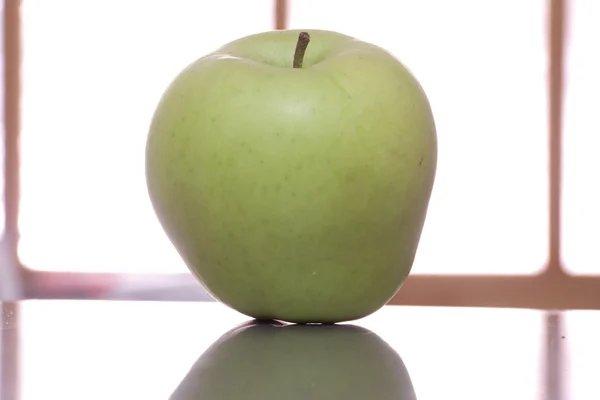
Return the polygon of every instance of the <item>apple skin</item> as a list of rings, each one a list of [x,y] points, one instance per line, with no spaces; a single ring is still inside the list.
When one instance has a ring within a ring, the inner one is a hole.
[[[409,374],[401,358],[389,345],[373,332],[354,325],[286,325],[250,323],[228,332],[207,350],[193,366],[171,396],[169,400],[226,400],[235,399],[256,400],[284,398],[288,400],[327,400],[331,399],[358,400],[415,400],[416,396]]]
[[[333,323],[361,318],[378,310],[394,296],[409,274],[419,242],[436,173],[437,155],[437,134],[429,101],[419,83],[397,58],[381,48],[332,31],[306,30],[311,36],[302,68],[291,68],[299,30],[265,32],[239,39],[191,63],[170,83],[157,106],[150,125],[146,149],[146,178],[150,199],[162,227],[187,266],[213,297],[239,312],[258,319],[276,319],[299,323]]]

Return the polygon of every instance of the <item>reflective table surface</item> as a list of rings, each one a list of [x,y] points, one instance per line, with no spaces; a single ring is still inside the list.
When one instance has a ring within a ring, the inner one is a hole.
[[[332,326],[283,326],[273,323],[255,323],[249,318],[216,303],[66,301],[27,301],[2,304],[2,327],[1,400],[160,399],[186,400],[261,399],[366,399],[473,400],[600,399],[600,312],[570,312],[550,314],[531,310],[397,307],[387,306],[371,316],[351,323]]]

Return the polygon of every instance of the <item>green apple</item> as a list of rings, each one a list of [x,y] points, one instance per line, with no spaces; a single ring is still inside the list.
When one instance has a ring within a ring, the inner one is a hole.
[[[361,327],[349,325],[284,325],[251,323],[228,332],[207,350],[193,366],[171,396],[169,400],[228,400],[235,399],[254,400],[275,399],[298,400],[328,400],[332,399],[357,400],[412,400],[416,398],[409,374],[401,358],[390,346],[374,333]]]
[[[159,101],[151,122],[146,149],[146,176],[150,199],[160,223],[187,266],[215,298],[239,312],[258,319],[277,319],[300,323],[333,323],[361,318],[379,309],[396,294],[411,270],[425,220],[437,165],[437,134],[429,101],[418,81],[397,58],[379,47],[336,32],[317,30],[268,31],[239,39],[191,63],[174,78]]]

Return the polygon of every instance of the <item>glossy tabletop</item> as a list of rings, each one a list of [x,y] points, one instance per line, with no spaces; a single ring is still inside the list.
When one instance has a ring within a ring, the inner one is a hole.
[[[339,326],[280,326],[248,323],[251,319],[216,303],[66,301],[27,301],[16,304],[4,304],[2,320],[2,400],[159,399],[189,400],[260,399],[366,399],[473,400],[600,399],[600,312],[569,312],[551,315],[531,310],[387,307],[364,319]]]

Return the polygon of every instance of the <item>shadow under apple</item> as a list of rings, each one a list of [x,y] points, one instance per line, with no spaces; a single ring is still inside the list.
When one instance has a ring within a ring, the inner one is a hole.
[[[231,400],[235,399],[256,400],[274,399],[303,400],[339,399],[350,400],[414,400],[416,397],[410,377],[401,358],[387,343],[374,333],[364,328],[353,325],[301,325],[253,321],[239,326],[226,333],[203,353],[171,396],[170,400]]]

